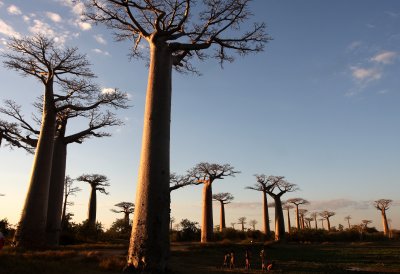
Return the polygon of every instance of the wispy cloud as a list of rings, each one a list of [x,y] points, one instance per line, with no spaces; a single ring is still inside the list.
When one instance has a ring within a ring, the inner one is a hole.
[[[41,34],[53,39],[54,41],[55,42],[61,46],[63,46],[68,38],[75,35],[71,35],[69,31],[58,31],[48,24],[40,20],[36,19],[34,20],[33,21],[33,25],[31,25],[28,29],[31,33],[36,34]]]
[[[396,18],[400,16],[400,13],[398,13],[390,11],[386,11],[385,14],[386,14],[393,18]]]
[[[114,88],[102,88],[101,92],[104,94],[111,94],[115,93],[116,89]]]
[[[261,202],[233,202],[228,205],[231,208],[237,208],[250,209],[254,209],[261,208],[262,204]]]
[[[107,44],[107,42],[103,37],[101,34],[96,34],[98,35],[94,35],[94,38],[98,43],[106,45],[104,44]]]
[[[374,80],[378,80],[382,77],[382,73],[379,69],[375,68],[370,68],[354,67],[350,67],[354,79],[364,82],[369,82]]]
[[[352,41],[354,42],[350,43],[351,44],[347,46],[347,51],[353,51],[361,47],[362,43],[361,41]]]
[[[51,20],[56,23],[58,23],[62,21],[62,19],[60,15],[56,13],[52,12],[46,12],[46,16]]]
[[[75,3],[71,0],[57,0],[63,5],[69,7],[75,18],[75,19],[72,20],[72,24],[84,31],[90,30],[93,27],[90,23],[82,21],[82,15],[85,11],[85,7],[83,3]]]
[[[92,51],[98,54],[104,55],[106,56],[110,56],[110,53],[108,51],[104,51],[100,49],[96,48],[94,49],[92,49]]]
[[[0,3],[0,9],[4,4],[1,0]]]
[[[385,51],[376,55],[371,58],[371,61],[373,61],[377,63],[385,64],[385,65],[393,63],[397,56],[397,53],[392,51]]]
[[[346,199],[331,199],[333,200],[319,201],[310,201],[310,205],[307,206],[307,209],[312,210],[337,210],[345,208],[359,209],[363,209],[362,210],[371,208],[373,201],[358,201]]]
[[[8,13],[12,14],[13,15],[21,15],[22,13],[22,12],[19,7],[18,7],[15,5],[10,5],[7,9]]]
[[[20,34],[14,30],[12,26],[8,25],[7,23],[0,19],[0,33],[1,33],[8,36],[14,36],[18,38],[20,37]]]

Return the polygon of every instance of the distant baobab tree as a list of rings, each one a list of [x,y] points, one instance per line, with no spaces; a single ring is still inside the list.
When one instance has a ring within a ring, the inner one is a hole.
[[[89,204],[88,209],[88,226],[95,229],[96,223],[97,200],[96,195],[97,191],[104,194],[108,195],[109,194],[106,190],[105,187],[106,187],[110,186],[109,181],[109,180],[105,175],[95,174],[84,174],[80,176],[75,180],[86,182],[90,184],[91,188],[91,192]]]
[[[268,236],[272,233],[271,232],[269,220],[269,208],[268,210],[269,205],[268,204],[267,189],[269,185],[267,180],[265,180],[265,177],[261,175],[255,175],[256,177],[256,184],[252,186],[247,186],[246,189],[248,189],[253,190],[261,192],[262,196],[263,206],[263,224],[264,234]]]
[[[84,15],[84,19],[97,23],[102,23],[113,30],[117,40],[134,40],[131,54],[136,57],[143,57],[143,51],[149,51],[149,70],[142,145],[135,215],[128,257],[128,266],[135,268],[155,269],[159,272],[164,272],[167,267],[169,252],[169,199],[170,137],[172,74],[173,67],[180,71],[196,71],[189,62],[192,57],[202,60],[210,57],[219,60],[221,64],[226,61],[233,61],[233,56],[228,53],[233,50],[241,55],[262,51],[266,42],[271,39],[265,34],[265,24],[253,24],[247,32],[243,23],[248,21],[252,14],[249,9],[249,1],[234,0],[220,1],[201,1],[197,7],[194,0],[159,1],[106,0],[81,0],[87,9]],[[146,258],[146,265],[142,266],[142,258]],[[141,46],[145,40],[148,46]]]
[[[314,218],[310,217],[305,217],[304,220],[306,224],[306,227],[309,229],[311,229],[311,221],[314,221]]]
[[[124,222],[125,228],[128,228],[129,226],[129,215],[134,213],[134,207],[135,209],[134,203],[128,202],[121,202],[114,205],[120,209],[111,209],[112,212],[117,213],[124,213]]]
[[[258,174],[260,175],[255,175],[257,180],[263,182],[267,186],[266,188],[268,195],[274,199],[275,207],[275,240],[279,241],[285,237],[285,228],[284,217],[281,198],[285,193],[296,191],[298,189],[296,185],[288,182],[284,180],[284,176],[267,176],[263,174]]]
[[[231,225],[234,230],[235,228],[235,224],[237,223],[232,222]]]
[[[241,230],[244,231],[245,229],[244,225],[246,224],[246,219],[248,218],[244,217],[240,217],[237,222],[237,223],[241,225]]]
[[[249,224],[253,229],[254,231],[255,229],[255,227],[258,222],[255,220],[251,220],[250,219]]]
[[[7,50],[0,55],[5,59],[4,64],[7,68],[18,71],[24,76],[32,76],[44,85],[41,126],[37,143],[34,160],[30,177],[29,188],[14,238],[15,245],[27,248],[42,247],[45,243],[46,225],[51,169],[55,136],[56,128],[56,120],[57,112],[62,110],[57,107],[56,100],[58,97],[54,92],[55,84],[66,85],[72,83],[78,79],[89,79],[95,77],[89,67],[89,63],[85,55],[79,54],[77,48],[63,47],[58,47],[53,40],[41,35],[37,35],[32,37],[16,38],[11,38],[7,45]]]
[[[300,221],[301,227],[303,230],[305,227],[305,216],[308,211],[307,209],[300,209],[299,208],[298,213],[300,217]]]
[[[215,180],[222,179],[225,177],[230,176],[234,177],[236,173],[240,173],[240,171],[236,171],[232,165],[226,164],[221,165],[221,164],[203,162],[196,165],[195,167],[188,171],[189,176],[197,184],[203,184],[203,208],[202,217],[201,238],[201,242],[204,243],[209,241],[213,239],[213,220],[212,197],[212,184]]]
[[[289,203],[285,202],[284,202],[282,206],[282,209],[287,211],[287,228],[289,235],[291,232],[291,228],[290,213],[290,209],[292,209],[295,207]]]
[[[317,220],[318,214],[317,212],[313,212],[311,213],[310,214],[310,215],[313,219],[315,223],[315,230],[319,229],[318,228]]]
[[[67,223],[67,217],[66,219],[67,214],[66,212],[67,206],[72,206],[74,202],[71,202],[68,200],[70,196],[75,196],[77,192],[81,191],[82,190],[78,187],[74,187],[73,184],[75,180],[71,178],[71,177],[67,175],[64,180],[63,203],[61,221],[61,228],[63,231],[66,227]]]
[[[364,219],[363,221],[362,219],[362,225],[364,228],[365,231],[368,227],[368,225],[372,223],[372,220],[368,220]]]
[[[389,227],[387,219],[386,212],[389,208],[392,202],[392,200],[390,199],[380,199],[376,201],[374,201],[374,207],[381,211],[382,221],[384,233],[385,236],[389,236]]]
[[[322,229],[325,229],[324,224],[324,220],[326,219],[323,218],[321,218],[317,220],[321,221],[321,225]]]
[[[173,229],[173,223],[175,222],[175,218],[174,217],[170,217],[170,231],[174,230]]]
[[[225,222],[225,204],[229,204],[234,198],[232,194],[228,193],[217,193],[212,196],[213,200],[218,201],[220,204],[220,224],[219,228],[221,233],[226,227]]]
[[[320,216],[326,220],[327,222],[327,226],[329,232],[331,230],[330,221],[330,217],[334,216],[336,213],[332,211],[328,211],[326,210],[321,212],[320,211]]]
[[[352,219],[350,215],[346,216],[344,219],[347,221],[348,225],[348,229],[351,229],[350,220]]]
[[[310,203],[306,199],[300,198],[290,198],[292,199],[288,199],[287,202],[290,203],[294,204],[296,208],[296,227],[298,231],[301,227],[300,217],[299,210],[299,205],[306,205]]]

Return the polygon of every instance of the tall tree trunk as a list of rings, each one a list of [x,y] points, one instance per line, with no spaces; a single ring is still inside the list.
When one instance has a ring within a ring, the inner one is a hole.
[[[290,235],[291,231],[291,227],[290,216],[290,211],[288,207],[287,212],[287,219],[288,224],[287,226],[288,232]]]
[[[213,219],[212,198],[212,183],[209,181],[204,183],[203,192],[203,208],[202,219],[201,238],[201,242],[204,243],[211,241],[213,238]]]
[[[164,42],[158,43],[154,38],[150,43],[150,62],[144,119],[140,165],[139,170],[135,205],[136,205],[128,254],[128,265],[132,265],[136,268],[156,272],[165,272],[170,254],[169,234],[170,206],[169,178],[170,174],[170,131],[172,55]]]
[[[294,205],[296,206],[296,227],[299,232],[300,229],[300,222],[299,209],[298,205]]]
[[[301,228],[304,229],[305,228],[305,224],[304,215],[299,216],[301,217]]]
[[[349,219],[347,220],[348,222],[348,228],[351,229],[351,227]]]
[[[54,147],[52,166],[50,185],[49,191],[48,208],[47,212],[46,235],[47,244],[51,246],[57,246],[59,243],[59,239],[61,228],[61,223],[64,191],[64,187],[66,167],[67,149],[67,145],[63,141],[63,135],[59,135],[55,140]]]
[[[96,213],[97,205],[96,190],[96,186],[92,186],[91,191],[91,193],[88,208],[88,223],[89,227],[93,228],[93,230],[96,226]]]
[[[275,206],[275,240],[278,241],[279,241],[285,238],[285,228],[284,217],[281,200],[281,196],[275,195],[277,196],[271,196],[274,198]]]
[[[129,226],[129,214],[130,213],[126,212],[124,214],[124,223],[126,228],[130,227]]]
[[[328,231],[332,230],[331,229],[330,226],[330,222],[329,218],[326,218],[327,222]]]
[[[324,224],[324,219],[321,220],[322,229],[325,229]]]
[[[316,217],[314,218],[315,224],[315,230],[319,229],[318,228],[317,219]]]
[[[264,191],[262,191],[263,197],[263,215],[264,231],[265,235],[269,236],[271,231],[270,229],[269,216],[268,204],[267,197],[267,193]]]
[[[389,228],[387,219],[386,214],[386,213],[385,209],[381,209],[382,220],[383,224],[384,231],[384,235],[387,236],[389,235]]]
[[[244,231],[244,222],[241,223],[242,231]]]
[[[52,164],[53,148],[55,132],[56,110],[54,105],[53,90],[53,82],[51,78],[47,83],[45,89],[40,135],[38,141],[32,168],[29,187],[20,219],[14,239],[17,246],[32,248],[43,246],[45,245],[46,220],[51,168]]]
[[[220,201],[220,206],[221,204],[220,211],[220,232],[221,232],[226,228],[225,221],[225,214],[224,205],[223,201]]]

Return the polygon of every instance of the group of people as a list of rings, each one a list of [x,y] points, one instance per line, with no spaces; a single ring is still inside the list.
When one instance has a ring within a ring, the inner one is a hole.
[[[225,253],[224,258],[223,264],[223,268],[227,268],[232,269],[236,267],[236,261],[235,252],[232,250]],[[261,267],[262,271],[267,271],[271,270],[273,266],[273,262],[267,263],[266,258],[265,249],[263,248],[260,252],[259,257],[260,255],[261,263]],[[251,269],[251,253],[247,248],[245,251],[245,269]]]

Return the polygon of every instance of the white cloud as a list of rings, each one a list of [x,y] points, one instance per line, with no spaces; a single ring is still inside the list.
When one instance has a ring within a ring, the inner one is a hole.
[[[379,69],[375,68],[367,68],[355,67],[351,67],[352,75],[355,79],[364,82],[369,82],[374,80],[378,80],[382,77],[382,73]]]
[[[56,43],[60,45],[64,45],[67,39],[72,36],[69,31],[62,31],[62,32],[54,30],[50,25],[40,20],[36,19],[34,20],[33,21],[33,25],[28,28],[29,31],[34,34],[41,34],[53,39]]]
[[[30,21],[30,17],[26,15],[23,15],[22,17],[25,22],[29,22]]]
[[[19,15],[23,13],[21,11],[20,8],[14,5],[10,5],[7,9],[8,13],[9,13],[13,15]]]
[[[97,34],[99,35],[94,35],[94,38],[98,43],[103,44],[107,44],[107,42],[103,37],[101,34]]]
[[[108,56],[110,55],[110,53],[106,51],[103,51],[97,48],[93,49],[92,50],[92,51],[98,54],[100,54]]]
[[[358,49],[362,44],[362,42],[360,41],[355,41],[351,43],[347,48],[347,50],[352,51]]]
[[[1,0],[0,2],[0,6],[1,8],[4,4]]]
[[[389,91],[387,90],[379,90],[377,93],[381,95],[383,95],[389,93]]]
[[[397,53],[395,52],[390,51],[386,51],[381,53],[380,53],[371,58],[371,61],[378,62],[376,63],[388,64],[393,63],[394,59],[397,57]]]
[[[2,20],[0,18],[0,33],[4,34],[8,36],[14,36],[18,38],[20,37],[20,34],[17,32],[9,25]]]
[[[116,89],[114,88],[103,88],[101,92],[103,93],[101,94],[111,94],[115,93]]]
[[[62,19],[60,15],[56,13],[50,12],[46,12],[47,17],[54,22],[57,23],[62,21]]]
[[[79,18],[76,22],[76,23],[80,29],[85,31],[91,29],[92,27],[90,23],[80,21],[80,20]]]

